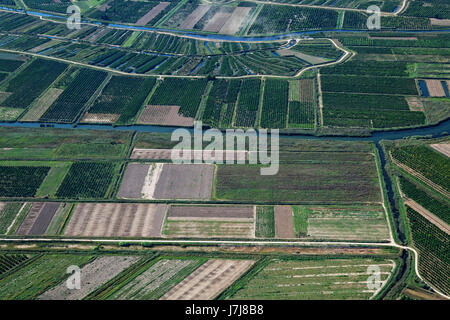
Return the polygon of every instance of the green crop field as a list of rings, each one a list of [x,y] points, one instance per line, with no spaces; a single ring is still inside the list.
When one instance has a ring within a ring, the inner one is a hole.
[[[381,281],[387,281],[394,267],[393,261],[387,260],[359,259],[328,259],[300,260],[292,259],[290,260],[272,260],[257,273],[247,279],[243,285],[234,294],[230,294],[230,299],[251,300],[257,299],[284,300],[336,299],[370,299],[376,291],[367,289],[367,268],[371,265],[379,265],[381,272]],[[348,283],[342,287],[342,282]]]
[[[116,164],[110,163],[80,162],[73,163],[56,193],[56,197],[67,198],[100,198],[107,197],[111,183],[115,175],[117,168]]]
[[[15,272],[0,280],[0,299],[5,300],[16,300],[33,299],[54,285],[64,280],[67,276],[66,270],[69,266],[74,265],[80,266],[88,262],[92,257],[88,255],[76,254],[47,254],[39,257],[32,263],[21,268]]]
[[[273,238],[275,235],[275,229],[274,210],[274,206],[258,206],[256,209],[256,219],[255,236],[263,238]]]

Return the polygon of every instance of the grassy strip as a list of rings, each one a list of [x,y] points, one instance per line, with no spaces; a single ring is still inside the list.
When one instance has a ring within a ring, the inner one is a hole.
[[[308,226],[308,217],[311,212],[312,211],[308,208],[304,206],[292,206],[293,212],[293,219],[295,236],[301,238],[299,237],[303,237],[307,236]]]
[[[31,203],[26,203],[22,210],[20,211],[13,224],[7,233],[7,235],[13,235],[20,225],[25,218],[29,211],[32,205]]]
[[[274,207],[272,206],[259,206],[256,208],[255,237],[262,238],[273,238],[275,235],[275,228]]]

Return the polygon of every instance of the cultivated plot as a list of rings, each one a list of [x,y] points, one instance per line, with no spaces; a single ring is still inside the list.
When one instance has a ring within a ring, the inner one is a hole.
[[[254,206],[214,206],[210,205],[194,206],[181,206],[171,205],[165,223],[164,232],[165,236],[170,237],[199,238],[253,238],[255,233],[254,220],[255,210]]]
[[[127,256],[105,256],[97,258],[93,261],[87,264],[81,268],[81,275],[82,273],[80,289],[78,290],[69,289],[65,281],[64,281],[55,287],[47,291],[38,297],[39,300],[80,300],[99,287],[103,284],[117,276],[121,272],[139,260],[139,257]]]
[[[160,237],[162,226],[166,212],[168,206],[161,204],[143,204],[99,203],[79,203],[76,207],[64,232],[65,236],[102,237]]]
[[[240,277],[240,275],[253,265],[254,261],[248,260],[209,260],[201,266],[176,286],[161,297],[161,300],[202,300],[213,299]]]
[[[324,260],[273,260],[253,277],[249,279],[245,285],[230,297],[234,299],[251,300],[255,299],[270,300],[298,300],[321,299],[369,299],[374,297],[378,291],[376,288],[368,288],[368,282],[369,278],[368,267],[375,266],[380,268],[380,278],[383,287],[393,271],[395,266],[394,261],[390,260],[356,259],[334,259]]]

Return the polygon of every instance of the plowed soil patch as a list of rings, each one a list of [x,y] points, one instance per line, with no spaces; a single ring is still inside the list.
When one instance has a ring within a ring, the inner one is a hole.
[[[291,206],[275,206],[275,220],[276,238],[295,238],[294,232],[293,221],[293,217],[292,210]]]
[[[214,174],[214,166],[206,164],[165,164],[159,177],[153,197],[156,199],[202,199],[207,200],[211,198],[211,193]]]
[[[65,235],[73,236],[116,237],[159,237],[167,208],[167,206],[162,204],[140,204],[118,203],[79,203],[75,209],[65,231]]]
[[[193,126],[194,118],[186,117],[182,116],[179,112],[180,106],[171,106],[153,105],[149,105],[151,106],[146,106],[139,118],[137,123],[144,124],[164,125],[171,126]]]
[[[253,265],[254,261],[248,260],[209,260],[204,264],[164,295],[160,300],[208,300],[213,299],[240,277],[240,275]]]

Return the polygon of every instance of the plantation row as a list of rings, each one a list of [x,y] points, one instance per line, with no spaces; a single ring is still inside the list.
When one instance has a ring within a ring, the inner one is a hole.
[[[404,96],[383,95],[369,95],[349,93],[324,93],[323,98],[324,110],[323,108],[324,125],[335,126],[356,126],[380,128],[399,127],[419,125],[425,123],[425,117],[423,112],[415,112],[409,111],[409,107]]]
[[[413,200],[431,212],[444,221],[448,224],[450,224],[450,210],[449,203],[443,200],[433,196],[422,188],[411,182],[403,177],[399,178],[401,189],[405,196]]]
[[[0,256],[0,275],[18,266],[24,262],[29,259],[26,255],[20,254],[9,255],[3,254],[1,255]]]
[[[34,167],[12,166],[0,166],[0,197],[33,197],[49,171],[51,167]]]
[[[48,122],[63,122],[70,123],[74,122],[83,110],[84,106],[106,78],[108,73],[89,69],[82,69],[58,98],[49,108],[40,119],[41,121]]]
[[[155,78],[138,78],[118,76],[113,76],[108,83],[100,95],[96,100],[91,108],[89,108],[88,112],[94,114],[98,113],[103,114],[119,114],[120,116],[117,122],[124,124],[131,122],[141,108],[146,98],[153,88],[156,82]]]
[[[436,151],[431,150],[429,147],[421,145],[405,146],[391,149],[392,156],[398,161],[418,172],[433,182],[441,186],[448,191],[450,190],[450,182],[448,178],[448,172],[450,172],[450,163],[447,157]]]
[[[26,108],[66,69],[66,65],[60,63],[47,60],[35,60],[12,79],[7,84],[2,91],[13,93],[3,102],[1,106],[13,108]]]
[[[450,236],[437,227],[411,208],[407,207],[407,213],[414,246],[419,250],[419,270],[426,280],[435,286],[445,294],[450,295],[450,253],[448,249],[450,245]]]

